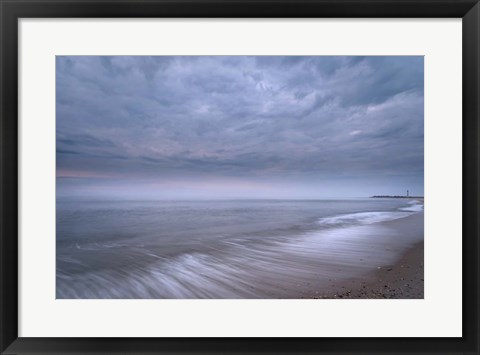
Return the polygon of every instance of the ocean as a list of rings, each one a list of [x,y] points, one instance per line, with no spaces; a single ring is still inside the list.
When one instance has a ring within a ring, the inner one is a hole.
[[[343,200],[244,200],[222,201],[114,201],[58,200],[56,211],[56,298],[61,299],[89,299],[110,298],[131,299],[195,298],[237,299],[242,298],[301,298],[332,280],[351,278],[392,262],[407,248],[423,237],[423,222],[414,233],[407,224],[404,231],[389,227],[388,222],[424,212],[420,201],[405,199],[368,199]]]

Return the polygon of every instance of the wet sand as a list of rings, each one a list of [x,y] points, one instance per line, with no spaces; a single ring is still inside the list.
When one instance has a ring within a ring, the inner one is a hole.
[[[328,285],[315,290],[305,292],[302,296],[303,298],[334,299],[424,299],[424,247],[423,236],[418,236],[418,224],[420,220],[423,228],[423,213],[419,214],[395,221],[386,222],[383,224],[395,228],[402,228],[405,232],[407,238],[413,238],[416,233],[418,238],[422,237],[422,241],[412,244],[410,248],[406,249],[395,262],[390,265],[385,265],[377,266],[376,270],[372,271],[351,279],[338,280],[332,279]],[[376,250],[381,253],[381,246]]]
[[[423,242],[417,244],[406,252],[403,255],[394,265],[386,265],[371,273],[355,279],[348,280],[331,285],[322,292],[315,291],[309,298],[342,299],[381,299],[385,298],[392,299],[424,299],[424,268],[423,264],[424,248]]]

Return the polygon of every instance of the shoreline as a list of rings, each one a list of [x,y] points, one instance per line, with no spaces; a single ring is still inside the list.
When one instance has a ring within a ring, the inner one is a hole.
[[[317,291],[309,297],[307,296],[302,298],[325,299],[424,299],[424,265],[423,261],[424,251],[424,242],[419,242],[406,251],[393,265],[385,265],[373,271],[356,278],[338,282],[337,285],[328,286],[328,289],[321,292]]]
[[[413,243],[402,251],[394,262],[384,265],[380,265],[376,268],[355,277],[344,279],[332,279],[328,285],[324,285],[310,291],[303,293],[302,298],[325,299],[424,299],[424,239]],[[402,225],[409,224],[407,220],[415,215],[400,220],[385,222],[381,223],[398,229]],[[423,218],[423,212],[416,214],[417,218]]]
[[[193,234],[197,239],[188,238],[189,253],[167,254],[164,247],[171,253],[177,252],[183,245],[176,243],[176,236],[156,244],[147,238],[130,244],[124,244],[122,239],[114,244],[107,240],[100,244],[88,244],[82,249],[74,244],[65,248],[61,259],[57,253],[57,298],[169,299],[278,299],[325,298],[329,299],[354,298],[423,298],[423,267],[424,213],[414,205],[385,211],[376,209],[375,204],[370,207],[376,212],[362,212],[350,214],[340,214],[321,220],[326,227],[312,225],[312,229],[301,230],[298,225],[284,233],[288,237],[276,238],[238,238],[216,245],[214,241],[201,239],[205,232]],[[65,271],[58,267],[58,261],[70,267]],[[259,211],[267,211],[271,216],[269,209],[262,205]],[[72,266],[70,260],[84,261]],[[191,236],[192,230],[187,227],[184,232]],[[152,215],[158,224],[158,212]],[[199,215],[203,216],[204,208],[199,208]],[[257,223],[266,217],[260,214]],[[249,221],[255,216],[248,212]],[[91,269],[86,271],[83,265],[87,265]],[[276,217],[273,225],[278,226]],[[409,250],[417,250],[410,255]],[[284,235],[276,231],[275,235]]]

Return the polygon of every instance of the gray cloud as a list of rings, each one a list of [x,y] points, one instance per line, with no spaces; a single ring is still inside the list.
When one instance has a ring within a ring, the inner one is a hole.
[[[64,57],[57,57],[56,83],[57,87],[57,172],[60,190],[67,194],[79,187],[86,191],[92,186],[161,183],[173,181],[242,181],[289,185],[302,184],[313,192],[317,183],[323,186],[332,186],[332,194],[343,195],[358,188],[357,195],[376,193],[375,187],[388,186],[377,193],[401,193],[405,187],[423,195],[423,57],[139,57]],[[336,186],[341,179],[347,180],[350,188]]]

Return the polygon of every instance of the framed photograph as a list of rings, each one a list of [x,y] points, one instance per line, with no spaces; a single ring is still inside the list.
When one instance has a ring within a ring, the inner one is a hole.
[[[0,354],[131,353],[256,353],[320,354],[411,353],[480,354],[479,331],[478,154],[479,84],[479,6],[476,0],[370,1],[123,1],[17,1],[1,0],[1,207]]]

